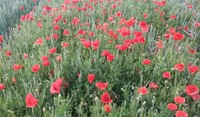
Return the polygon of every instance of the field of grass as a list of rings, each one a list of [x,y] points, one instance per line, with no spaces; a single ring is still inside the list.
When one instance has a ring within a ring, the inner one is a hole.
[[[199,117],[200,113],[200,95],[199,91],[200,85],[199,56],[200,44],[200,0],[190,0],[190,2],[183,0],[80,0],[42,0],[31,11],[24,15],[20,16],[20,20],[16,23],[9,36],[0,35],[0,41],[3,45],[0,52],[0,117],[19,117],[23,116],[28,117],[98,117]],[[8,20],[8,24],[6,28],[9,28],[12,21]],[[31,4],[35,4],[33,0]]]

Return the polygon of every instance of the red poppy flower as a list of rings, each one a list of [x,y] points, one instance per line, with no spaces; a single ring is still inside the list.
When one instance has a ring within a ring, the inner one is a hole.
[[[60,26],[59,25],[55,25],[54,28],[55,32],[56,31],[60,29]]]
[[[150,88],[153,89],[158,89],[160,87],[154,82],[150,82],[149,85]]]
[[[117,12],[116,15],[118,17],[120,17],[122,14],[122,12]]]
[[[181,72],[182,71],[183,71],[185,66],[184,65],[183,63],[177,63],[179,64],[175,64],[174,67],[176,69]]]
[[[145,19],[149,16],[148,15],[147,13],[144,13],[143,16]]]
[[[47,59],[46,61],[42,61],[44,62],[42,63],[44,67],[46,67],[50,65],[50,63]]]
[[[178,110],[175,115],[177,116],[175,117],[188,117],[188,113],[184,112],[186,111]]]
[[[1,34],[0,36],[0,44],[2,44],[3,40],[3,36]]]
[[[142,32],[140,31],[134,31],[133,33],[135,37],[141,37],[142,36]]]
[[[148,89],[145,87],[140,87],[138,90],[138,94],[144,95],[148,93]]]
[[[196,27],[200,27],[200,22],[195,22],[194,25]]]
[[[134,37],[133,42],[134,43],[140,43],[144,44],[145,43],[145,39],[142,35],[141,37]]]
[[[191,85],[187,85],[185,89],[187,94],[187,95],[191,96],[196,94],[199,93],[199,88],[197,86],[190,84]]]
[[[27,94],[25,101],[26,102],[26,106],[27,108],[31,108],[37,106],[38,100],[39,99],[36,99],[33,95],[29,93],[30,94]]]
[[[149,30],[149,26],[145,26],[147,27],[143,27],[141,28],[142,32],[148,32]],[[145,41],[145,40],[144,39],[144,41]],[[144,45],[144,42],[143,43]]]
[[[200,95],[199,94],[196,94],[192,95],[192,99],[195,100],[193,101],[200,100]]]
[[[197,66],[189,65],[188,68],[189,73],[194,74],[194,73],[199,71],[199,67]]]
[[[56,57],[56,61],[59,62],[59,61],[62,62],[62,56],[59,55]]]
[[[43,43],[43,39],[42,38],[38,38],[35,43],[37,45],[42,45]]]
[[[105,90],[108,86],[108,82],[102,83],[104,82],[97,82],[96,85],[97,88],[101,90]]]
[[[167,1],[156,1],[153,3],[157,5],[157,6],[161,7],[165,6],[166,2]]]
[[[93,50],[97,50],[99,46],[100,40],[96,40],[93,42],[92,43]]]
[[[69,31],[65,29],[63,32],[63,36],[67,36],[69,33]]]
[[[22,65],[18,64],[14,64],[13,67],[14,71],[17,71],[22,68]]]
[[[185,102],[185,98],[180,96],[176,96],[174,99],[174,102],[177,104],[184,104]]]
[[[177,105],[173,103],[169,103],[167,106],[168,109],[173,111],[176,110],[177,110]]]
[[[5,52],[6,57],[7,56],[11,56],[12,54],[9,50]]]
[[[160,41],[156,41],[155,44],[156,44],[156,48],[159,48],[160,49],[164,48],[163,43],[163,41],[161,39]]]
[[[42,28],[43,27],[42,22],[38,22],[38,24],[37,22],[38,28]]]
[[[80,21],[79,19],[75,17],[72,21],[73,26],[74,25],[76,25],[81,22]]]
[[[88,81],[90,84],[94,81],[95,77],[95,75],[93,74],[89,74],[88,77]]]
[[[13,83],[16,83],[16,78],[13,77],[12,80]]]
[[[56,47],[52,47],[54,48],[49,49],[49,54],[52,54],[57,52],[57,51]]]
[[[91,41],[87,41],[86,40],[82,41],[82,42],[85,48],[87,48],[91,47],[91,43],[92,45]]]
[[[104,103],[111,103],[112,101],[112,100],[109,95],[108,92],[104,92],[101,97],[101,101]]]
[[[6,87],[5,86],[2,82],[2,84],[0,84],[0,90],[2,90]]]
[[[69,46],[70,45],[66,42],[65,42],[60,45],[64,48],[65,48]]]
[[[184,38],[184,35],[178,32],[175,32],[173,35],[173,39],[176,41],[181,40]]]
[[[59,35],[57,34],[53,34],[53,36],[52,37],[57,40],[58,38],[59,40]]]
[[[113,55],[115,54],[111,54],[107,56],[107,60],[108,62],[112,62],[113,61],[115,56]]]
[[[29,55],[25,53],[24,53],[23,57],[24,59],[28,58]]]
[[[129,27],[134,25],[136,21],[134,17],[131,18],[124,23],[128,26],[129,26]]]
[[[79,71],[77,74],[78,79],[79,78],[80,78],[81,75]]]
[[[125,51],[129,46],[128,44],[123,44],[125,45],[116,45],[116,48],[121,51]]]
[[[53,20],[57,22],[59,21],[63,18],[62,14],[60,14]],[[51,9],[51,8],[50,7],[50,9]]]
[[[46,36],[46,40],[50,41],[49,40],[52,38],[50,36]]]
[[[170,16],[170,19],[176,19],[176,14],[175,16],[174,14]]]
[[[78,34],[83,35],[87,34],[85,33],[87,32],[80,29],[78,32]]]
[[[149,27],[146,22],[147,21],[142,21],[139,23],[141,30],[142,28],[142,32],[147,32],[149,28]]]
[[[168,32],[171,34],[175,33],[176,31],[174,27],[170,27],[167,31]],[[168,34],[167,32],[166,34]],[[167,26],[168,28],[168,25]]]
[[[21,27],[19,24],[17,27],[20,31]]]
[[[105,56],[106,56],[106,57],[111,54],[108,50],[103,50],[102,54],[100,55]]]
[[[55,93],[60,94],[60,90],[62,85],[62,78],[57,79],[55,82],[53,82],[50,88],[50,93],[53,94],[57,94]]]
[[[113,30],[109,29],[108,32],[109,36],[110,36],[115,39],[118,39],[118,36]]]
[[[111,108],[109,104],[105,104],[104,107],[105,112],[108,112],[106,113],[111,112]]]
[[[115,9],[117,6],[118,5],[114,4],[112,5],[112,9]]]
[[[147,59],[144,59],[142,62],[142,64],[146,65],[150,65],[151,64],[151,60]]]
[[[32,68],[32,72],[36,73],[37,72],[40,70],[40,65],[38,64],[34,65]]]
[[[41,59],[43,61],[47,61],[48,60],[48,56],[42,56]]]
[[[170,72],[167,72],[167,71],[163,73],[163,78],[171,79],[172,78]]]
[[[188,49],[188,52],[191,54],[195,54],[193,55],[198,54],[196,50],[194,49]]]
[[[95,36],[94,32],[88,32],[90,37],[91,37]],[[90,25],[89,23],[88,27]]]
[[[111,16],[107,19],[111,22],[113,22],[114,17],[112,16]]]
[[[141,28],[146,27],[147,27],[147,23],[145,21],[141,21],[139,24]]]

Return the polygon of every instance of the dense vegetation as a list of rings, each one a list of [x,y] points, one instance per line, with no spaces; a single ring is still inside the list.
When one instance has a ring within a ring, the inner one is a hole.
[[[105,117],[169,117],[173,116],[180,117],[198,117],[200,106],[200,98],[199,89],[200,85],[199,56],[198,50],[200,34],[200,1],[196,0],[191,0],[187,2],[183,0],[168,0],[166,1],[144,0],[57,0],[42,0],[37,7],[34,7],[30,13],[21,16],[19,21],[9,37],[0,36],[0,40],[3,44],[0,54],[0,112],[2,117],[9,116],[19,116],[72,117]],[[34,0],[29,4],[34,4],[38,0]],[[9,40],[8,45],[4,40]]]

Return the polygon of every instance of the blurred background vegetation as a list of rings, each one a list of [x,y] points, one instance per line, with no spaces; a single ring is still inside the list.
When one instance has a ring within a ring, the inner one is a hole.
[[[0,35],[3,35],[5,39],[8,39],[10,34],[12,31],[12,29],[17,23],[20,19],[21,15],[23,15],[28,13],[34,8],[32,7],[38,4],[38,2],[34,3],[33,0],[0,0]],[[21,11],[20,9],[21,6]]]

